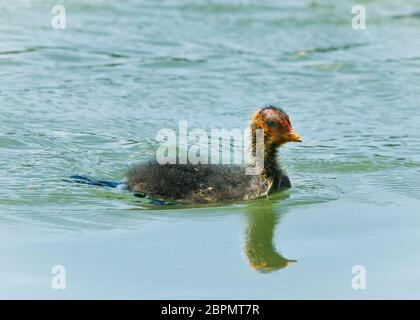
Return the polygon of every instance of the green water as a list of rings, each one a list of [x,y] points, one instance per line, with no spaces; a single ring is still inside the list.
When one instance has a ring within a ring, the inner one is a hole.
[[[420,9],[420,1],[209,1],[61,1],[67,10],[66,30],[52,30],[50,22],[55,1],[1,1],[0,6],[0,253],[0,298],[420,298],[419,248],[420,242],[420,111],[420,18],[412,14]],[[256,107],[272,102],[285,108],[304,143],[287,145],[279,152],[294,188],[271,199],[213,207],[201,207],[172,210],[148,209],[127,191],[70,184],[61,180],[73,173],[120,181],[129,165],[152,156],[158,145],[154,138],[160,128],[177,128],[179,120],[187,120],[190,128],[244,128]],[[367,30],[352,30],[352,4],[365,4],[367,12]],[[62,264],[66,269],[66,290],[51,289],[51,267]],[[366,290],[352,289],[352,266],[361,264],[366,270]]]

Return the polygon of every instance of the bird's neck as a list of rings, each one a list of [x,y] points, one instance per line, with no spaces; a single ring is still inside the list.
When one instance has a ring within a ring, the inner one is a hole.
[[[277,159],[277,149],[278,147],[268,143],[265,143],[264,152],[264,168],[262,174],[263,175],[267,178],[278,178],[280,174],[280,172]]]
[[[264,136],[264,168],[260,174],[261,178],[265,179],[274,180],[278,180],[281,174],[278,163],[277,158],[277,152],[278,146],[271,143],[268,138]],[[252,124],[250,128],[251,140],[250,155],[253,160],[251,163],[255,164],[255,160],[257,155],[257,142],[256,131],[257,127]]]

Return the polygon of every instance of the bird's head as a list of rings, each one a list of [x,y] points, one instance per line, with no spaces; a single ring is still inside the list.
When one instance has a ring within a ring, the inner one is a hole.
[[[288,142],[301,142],[301,138],[293,129],[288,115],[284,111],[279,108],[273,106],[269,106],[263,108],[256,111],[253,116],[251,121],[253,128],[258,128],[263,130],[266,144],[267,143],[275,146],[279,146]]]

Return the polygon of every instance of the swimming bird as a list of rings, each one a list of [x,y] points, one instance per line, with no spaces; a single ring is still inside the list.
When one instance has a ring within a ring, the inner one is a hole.
[[[301,138],[293,129],[288,115],[280,108],[270,105],[259,109],[253,114],[249,129],[251,136],[251,143],[250,150],[251,156],[255,156],[257,151],[257,144],[256,131],[260,128],[264,138],[263,152],[264,156],[264,165],[259,175],[249,175],[246,170],[248,166],[216,164],[168,164],[160,164],[156,161],[150,161],[133,165],[128,172],[126,186],[135,194],[153,199],[192,203],[205,203],[224,202],[260,198],[291,187],[291,183],[288,177],[279,165],[277,158],[277,151],[280,146],[288,142],[301,142]]]

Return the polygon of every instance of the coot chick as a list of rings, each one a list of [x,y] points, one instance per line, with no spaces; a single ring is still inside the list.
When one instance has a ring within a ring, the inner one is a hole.
[[[250,154],[256,156],[256,130],[260,129],[264,137],[264,166],[259,175],[252,175],[246,174],[246,166],[215,164],[160,164],[155,161],[151,161],[134,165],[129,169],[127,177],[127,186],[130,191],[147,196],[151,198],[192,203],[206,203],[253,199],[265,196],[284,189],[290,188],[291,184],[289,179],[277,162],[277,149],[282,145],[288,142],[301,142],[300,136],[293,129],[288,115],[281,109],[274,106],[268,106],[258,110],[253,114],[250,125],[251,143]]]

